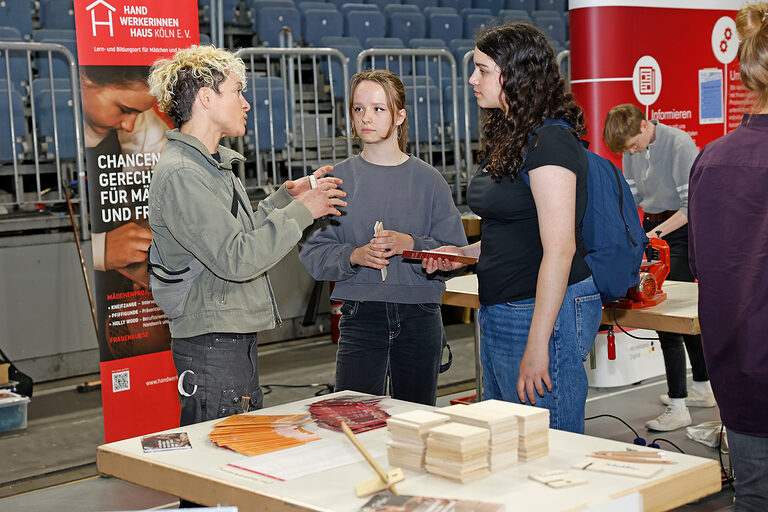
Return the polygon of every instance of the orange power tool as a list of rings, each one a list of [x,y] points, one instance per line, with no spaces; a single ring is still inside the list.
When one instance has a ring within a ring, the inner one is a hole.
[[[637,309],[657,305],[666,299],[666,294],[662,289],[662,285],[670,271],[670,249],[667,242],[659,238],[652,238],[646,249],[646,260],[641,265],[639,271],[640,280],[638,285],[629,289],[626,297],[620,299],[615,302],[615,307],[623,309]]]

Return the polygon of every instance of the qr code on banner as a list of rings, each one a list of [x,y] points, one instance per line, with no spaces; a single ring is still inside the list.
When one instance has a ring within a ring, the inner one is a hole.
[[[127,369],[123,371],[117,372],[112,373],[112,388],[113,392],[125,391],[130,389],[130,373]]]

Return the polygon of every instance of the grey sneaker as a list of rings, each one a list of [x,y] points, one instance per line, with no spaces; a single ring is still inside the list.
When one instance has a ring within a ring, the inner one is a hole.
[[[669,406],[658,418],[648,421],[645,425],[648,430],[663,431],[671,431],[690,425],[692,422],[691,417],[687,409],[687,408],[681,411]]]
[[[691,391],[685,399],[685,403],[687,407],[693,407],[710,408],[716,406],[716,401],[714,395],[710,393],[705,395],[695,393]],[[671,401],[668,394],[662,394],[659,398],[664,405],[670,405]]]

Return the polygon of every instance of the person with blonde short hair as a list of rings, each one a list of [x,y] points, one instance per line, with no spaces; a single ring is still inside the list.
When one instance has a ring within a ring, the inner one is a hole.
[[[738,55],[741,81],[753,94],[753,107],[736,129],[704,147],[693,165],[690,177],[690,262],[693,273],[698,280],[700,322],[704,352],[721,418],[726,428],[735,488],[734,512],[768,511],[768,392],[768,344],[765,339],[768,328],[768,280],[765,275],[768,264],[768,119],[768,2],[763,1],[742,6],[735,19],[740,45]]]
[[[172,58],[155,62],[148,82],[160,109],[172,117],[179,128],[166,132],[168,143],[156,166],[149,190],[149,220],[154,240],[150,248],[151,286],[156,300],[170,318],[173,356],[177,371],[181,406],[181,426],[244,411],[246,399],[250,408],[261,408],[263,395],[258,382],[256,333],[281,322],[267,271],[292,250],[313,220],[326,215],[341,215],[337,207],[345,207],[339,179],[321,176],[333,168],[324,166],[308,176],[287,182],[259,203],[255,212],[240,180],[233,173],[233,164],[244,161],[243,155],[218,144],[223,137],[243,137],[250,105],[243,96],[245,73],[244,63],[227,51],[208,46],[194,46],[177,52]]]
[[[670,280],[694,282],[688,263],[688,179],[692,163],[699,152],[691,136],[682,130],[653,120],[649,121],[641,110],[633,104],[623,104],[613,107],[607,114],[603,131],[604,140],[612,152],[623,154],[623,172],[636,203],[643,209],[643,226],[649,238],[662,238],[670,245]],[[702,348],[701,336],[664,332],[658,332],[659,339],[665,365],[668,392],[659,398],[666,407],[661,415],[646,422],[646,428],[658,431],[670,431],[690,425],[692,421],[688,407],[714,407],[716,403],[711,387]],[[692,384],[689,391],[686,376],[686,351],[692,367]]]

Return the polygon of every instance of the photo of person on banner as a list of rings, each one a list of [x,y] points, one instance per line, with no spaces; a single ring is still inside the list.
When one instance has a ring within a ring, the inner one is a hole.
[[[172,125],[153,109],[156,100],[149,92],[147,81],[149,66],[80,66],[80,79],[82,94],[86,162],[91,205],[92,241],[94,269],[100,272],[95,283],[102,360],[138,355],[167,349],[170,338],[168,327],[161,321],[147,328],[142,309],[127,309],[142,317],[142,321],[128,323],[112,317],[110,311],[127,311],[109,297],[125,297],[125,301],[134,302],[133,293],[148,293],[147,250],[152,238],[146,214],[146,197],[153,167],[166,144],[164,133]],[[131,343],[114,342],[124,338]],[[140,343],[134,342],[136,337],[142,338]]]

